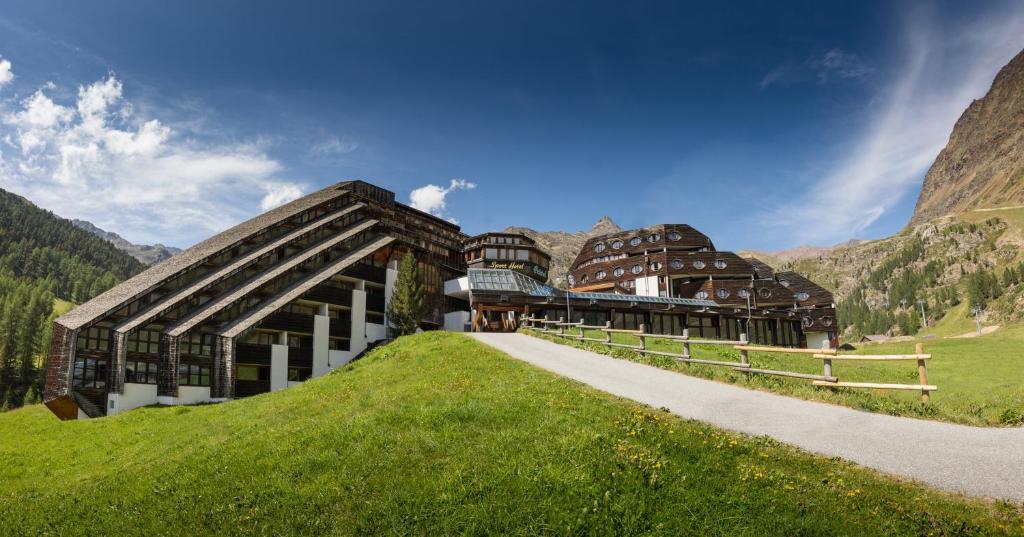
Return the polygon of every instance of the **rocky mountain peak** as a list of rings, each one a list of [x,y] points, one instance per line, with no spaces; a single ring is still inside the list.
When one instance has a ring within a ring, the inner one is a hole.
[[[591,228],[590,233],[589,231],[590,236],[596,236],[619,232],[624,230],[620,226],[615,223],[609,216],[605,215],[600,218]]]
[[[1024,204],[1024,50],[999,71],[987,95],[971,103],[956,123],[946,147],[942,150],[926,175],[910,225],[916,225],[946,215],[977,209],[1013,206]]]

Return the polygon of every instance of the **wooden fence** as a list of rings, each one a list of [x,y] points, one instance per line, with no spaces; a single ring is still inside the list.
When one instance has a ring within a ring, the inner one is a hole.
[[[684,329],[682,335],[649,334],[643,324],[638,330],[614,329],[609,321],[604,325],[586,325],[582,319],[578,323],[565,322],[563,317],[555,321],[532,317],[521,318],[523,327],[578,341],[585,341],[601,344],[611,348],[622,348],[632,350],[644,355],[666,356],[681,362],[730,367],[747,375],[754,374],[780,376],[812,380],[812,385],[830,388],[842,387],[851,388],[908,390],[920,390],[923,403],[928,403],[930,392],[939,390],[937,386],[928,384],[926,362],[932,356],[923,352],[923,345],[918,342],[914,354],[892,355],[870,355],[840,354],[834,349],[810,349],[755,345],[750,345],[745,334],[741,334],[739,340],[695,339],[689,337],[688,329]],[[917,361],[919,384],[860,382],[842,382],[833,372],[833,361]],[[815,374],[753,367],[750,360],[751,353],[778,353],[803,355],[823,361],[822,374]],[[713,345],[733,348],[739,352],[739,362],[694,358],[690,350],[692,344]],[[679,342],[682,346],[682,352],[678,353],[648,349],[647,341],[652,339]],[[637,345],[613,342],[612,333],[633,335],[639,340]],[[586,330],[596,330],[603,332],[603,338],[587,337]],[[566,328],[578,328],[578,333],[566,333]]]

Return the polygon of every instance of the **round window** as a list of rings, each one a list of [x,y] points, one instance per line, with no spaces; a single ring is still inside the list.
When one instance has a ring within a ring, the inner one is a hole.
[[[606,248],[605,244],[601,243],[595,244],[594,251],[598,253],[603,252]]]
[[[727,267],[727,264],[725,260],[719,259],[714,262],[715,267],[719,269],[723,269]]]
[[[657,242],[660,238],[660,234],[656,233],[652,234],[647,237],[648,242]]]
[[[671,231],[673,232],[669,232],[667,236],[669,240],[673,241],[677,241],[681,240],[682,237],[680,233],[675,231]]]
[[[701,290],[701,291],[696,292],[694,296],[696,299],[705,300],[707,299],[709,295],[706,291]]]
[[[569,275],[567,279],[570,286],[570,287],[575,285],[575,278],[571,275]]]
[[[831,326],[833,323],[833,319],[830,317],[822,317],[821,320],[822,324],[826,326]]]
[[[741,298],[747,299],[750,296],[750,294],[747,288],[742,288],[737,291],[737,295]]]
[[[639,274],[643,272],[643,268],[641,264],[636,264],[631,267],[631,272],[634,274]]]
[[[684,264],[682,260],[678,259],[673,259],[671,262],[671,267],[674,269],[678,270],[683,268]]]
[[[783,286],[788,288],[790,284],[791,283],[787,280],[782,279],[784,280],[779,280],[779,284]]]
[[[584,275],[582,275],[580,279],[580,283],[583,284],[587,283],[588,279],[588,277],[585,273]]]
[[[804,317],[801,322],[802,326],[805,328],[812,326],[813,322],[813,320],[809,317]]]
[[[718,289],[715,294],[717,298],[722,299],[726,299],[730,296],[730,292],[726,289]]]
[[[700,270],[704,268],[706,266],[704,262],[700,260],[694,260],[692,264],[693,268]]]
[[[618,267],[614,269],[613,274],[615,277],[619,277],[623,275],[625,271],[622,267]]]
[[[596,271],[595,278],[598,279],[604,279],[606,276],[606,272],[602,270],[597,272]]]
[[[758,295],[763,298],[768,298],[770,297],[772,293],[770,289],[766,288],[761,288],[759,289],[758,290]]]
[[[616,240],[611,243],[611,247],[614,249],[618,249],[622,248],[623,244],[623,240]]]
[[[806,292],[801,292],[797,293],[796,297],[798,301],[805,301],[809,299],[810,295]]]
[[[629,244],[632,246],[637,246],[641,244],[642,240],[640,237],[634,237],[629,240]]]
[[[651,264],[651,270],[656,271],[660,270],[662,268],[662,264],[659,262],[655,262]]]

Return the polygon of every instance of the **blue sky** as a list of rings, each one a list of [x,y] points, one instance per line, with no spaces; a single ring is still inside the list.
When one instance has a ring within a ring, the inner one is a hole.
[[[187,246],[264,209],[344,178],[362,178],[393,190],[402,199],[454,220],[470,234],[514,225],[574,231],[587,228],[604,214],[627,228],[663,222],[686,222],[706,232],[724,249],[773,249],[885,236],[902,229],[912,211],[921,179],[964,108],[987,90],[994,73],[1024,46],[1024,3],[757,2],[721,8],[702,3],[402,2],[37,2],[0,4],[0,184],[63,216],[84,218],[134,241]]]

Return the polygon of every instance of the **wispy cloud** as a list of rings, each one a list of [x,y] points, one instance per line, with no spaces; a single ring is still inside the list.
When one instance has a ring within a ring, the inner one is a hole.
[[[359,147],[358,143],[347,138],[342,139],[335,136],[326,139],[314,145],[310,148],[310,153],[315,156],[336,156],[345,155],[356,151]]]
[[[457,220],[446,215],[447,204],[446,199],[449,194],[457,190],[467,190],[476,188],[477,184],[461,179],[452,179],[448,187],[443,187],[433,184],[429,184],[412,190],[410,194],[410,205],[414,208],[446,219],[457,224]]]
[[[862,78],[874,72],[874,67],[868,62],[856,54],[839,48],[833,48],[821,54],[814,55],[801,62],[787,61],[775,67],[766,73],[759,83],[759,87],[763,89],[773,85],[786,85],[798,83],[815,81],[823,83],[836,79],[857,79]]]
[[[252,214],[257,206],[264,210],[302,195],[300,186],[278,178],[283,166],[267,155],[259,143],[201,144],[195,132],[178,133],[159,119],[138,117],[132,104],[123,97],[123,83],[112,73],[102,79],[78,88],[77,95],[65,103],[55,101],[47,92],[55,89],[51,84],[35,91],[25,99],[0,103],[0,184],[65,217],[85,219],[137,241],[160,242],[184,246],[231,225]]]
[[[867,112],[870,118],[862,132],[856,136],[848,153],[835,164],[832,171],[791,203],[763,215],[763,220],[782,226],[799,242],[831,243],[857,236],[893,207],[917,185],[945,143],[955,122],[972,100],[984,95],[998,70],[1024,47],[1024,4],[1014,3],[997,12],[990,12],[979,18],[955,28],[942,27],[927,11],[914,11],[907,16],[904,50],[894,78],[873,101]]]

